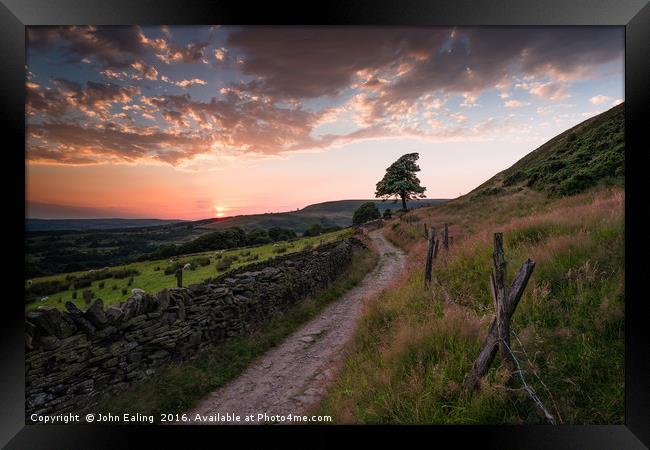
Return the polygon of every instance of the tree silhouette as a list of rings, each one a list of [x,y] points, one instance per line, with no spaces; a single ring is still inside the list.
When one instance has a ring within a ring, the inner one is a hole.
[[[402,156],[387,168],[384,177],[377,183],[375,196],[384,200],[394,197],[402,200],[402,209],[406,210],[406,201],[415,198],[424,198],[425,187],[420,186],[420,181],[414,173],[420,171],[419,167],[416,163],[419,157],[419,153],[410,153]]]

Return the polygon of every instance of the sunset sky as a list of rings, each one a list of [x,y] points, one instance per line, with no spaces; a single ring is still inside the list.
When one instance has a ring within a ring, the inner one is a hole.
[[[392,162],[404,153],[420,152],[420,178],[428,198],[452,198],[464,194],[560,132],[624,100],[624,28],[568,27],[503,28],[245,27],[220,26],[158,27],[28,27],[26,124],[27,208],[28,217],[55,218],[101,217],[198,219],[219,216],[293,210],[324,200],[374,198],[375,185]]]

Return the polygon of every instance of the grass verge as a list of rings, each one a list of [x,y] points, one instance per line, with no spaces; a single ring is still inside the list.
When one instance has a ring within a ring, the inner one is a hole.
[[[343,368],[321,407],[321,414],[331,415],[336,423],[445,424],[532,424],[545,422],[517,379],[510,381],[497,356],[478,393],[469,394],[463,388],[464,378],[476,357],[494,312],[487,281],[491,268],[492,232],[503,231],[510,281],[523,261],[529,256],[537,265],[513,319],[512,329],[518,337],[512,339],[512,346],[523,366],[527,380],[559,423],[582,424],[615,424],[624,422],[624,195],[620,188],[590,192],[573,198],[539,203],[535,213],[490,218],[479,226],[476,217],[489,214],[477,206],[454,213],[444,206],[410,213],[419,215],[421,220],[396,222],[398,227],[387,226],[386,234],[410,252],[406,274],[392,290],[383,293],[366,310]],[[435,283],[428,289],[423,289],[423,264],[426,245],[422,230],[422,221],[439,228],[447,220],[454,231],[460,231],[449,253],[442,251],[434,266]],[[447,294],[453,301],[452,306],[445,302]]]
[[[113,414],[138,413],[152,415],[158,422],[161,413],[181,413],[191,408],[208,393],[218,388],[242,373],[254,359],[280,343],[291,333],[316,315],[331,302],[337,300],[347,291],[358,284],[376,265],[379,258],[374,251],[361,250],[354,253],[349,269],[343,277],[333,282],[329,287],[313,295],[292,309],[283,316],[275,318],[252,334],[233,339],[203,352],[191,360],[169,366],[124,392],[110,397],[99,404],[96,411]]]

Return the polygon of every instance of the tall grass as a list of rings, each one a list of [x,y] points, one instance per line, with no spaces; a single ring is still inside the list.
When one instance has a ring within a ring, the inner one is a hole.
[[[412,224],[401,222],[397,231],[389,225],[385,234],[410,252],[407,271],[395,287],[368,304],[359,329],[339,377],[322,405],[323,413],[331,414],[339,423],[543,423],[544,419],[524,392],[517,378],[510,379],[497,358],[478,392],[471,395],[462,388],[464,379],[478,353],[481,342],[494,315],[494,310],[487,286],[491,267],[492,233],[503,231],[510,281],[523,261],[530,256],[537,264],[524,295],[513,317],[513,348],[525,371],[527,382],[532,385],[548,408],[562,423],[585,424],[622,423],[624,390],[624,253],[623,192],[618,189],[590,191],[580,196],[552,201],[536,198],[532,205],[500,216],[500,208],[488,214],[475,205],[451,211],[443,206],[417,211],[423,221],[439,227],[447,221],[456,235],[455,244],[447,255],[442,250],[434,266],[434,282],[430,289],[423,289],[423,265],[426,246],[421,223]],[[487,219],[478,226],[476,216]],[[447,295],[455,304],[446,304]]]

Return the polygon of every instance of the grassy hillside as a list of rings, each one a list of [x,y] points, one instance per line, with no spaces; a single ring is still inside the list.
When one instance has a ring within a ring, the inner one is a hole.
[[[321,413],[331,414],[338,423],[481,423],[546,423],[533,402],[524,391],[519,377],[510,378],[498,355],[477,393],[469,393],[463,387],[464,378],[474,362],[495,312],[488,288],[488,277],[492,267],[492,233],[503,231],[509,281],[527,257],[537,264],[512,321],[512,348],[522,365],[526,380],[559,423],[586,424],[624,423],[624,192],[621,186],[602,186],[603,179],[622,177],[622,105],[602,114],[553,139],[470,194],[440,206],[413,211],[388,223],[384,230],[386,237],[409,252],[407,270],[391,289],[369,302],[338,379],[323,403]],[[455,242],[448,252],[441,251],[433,267],[434,281],[429,289],[423,286],[426,245],[423,223],[440,229],[447,222]],[[552,186],[572,186],[575,174],[588,174],[589,184],[576,196]],[[562,161],[571,167],[571,171],[547,171],[551,161]],[[526,174],[516,183],[504,185],[503,179],[517,173]],[[499,190],[492,194],[480,194],[489,187]],[[610,163],[606,171],[600,171],[604,160]]]
[[[613,184],[622,185],[624,181],[624,102],[604,112],[581,123],[552,139],[520,160],[509,168],[498,174],[467,195],[481,196],[512,192],[525,187],[544,192],[553,196],[570,195],[579,193],[598,184]]]
[[[289,212],[235,216],[216,220],[200,227],[210,229],[218,229],[236,226],[246,228],[257,227],[266,228],[277,227],[288,228],[301,233],[317,222],[325,227],[334,226],[340,226],[345,227],[351,225],[354,212],[361,204],[371,201],[375,203],[381,212],[387,209],[396,210],[401,208],[401,204],[390,201],[370,200],[340,200],[320,203],[308,206],[300,210]],[[421,199],[408,202],[411,209],[423,206],[438,204],[447,201],[442,199]]]
[[[82,309],[86,309],[90,301],[84,299],[84,291],[89,290],[91,299],[101,298],[106,306],[126,300],[134,287],[153,293],[176,285],[175,271],[169,267],[177,265],[183,266],[187,263],[194,263],[194,269],[183,271],[183,285],[187,285],[220,275],[249,263],[263,261],[279,254],[286,254],[312,247],[341,238],[352,232],[347,229],[309,238],[302,238],[288,242],[280,242],[277,246],[270,244],[249,248],[241,248],[224,251],[220,254],[214,251],[176,257],[172,260],[166,259],[139,262],[113,267],[106,271],[134,270],[138,273],[120,278],[112,277],[91,282],[88,286],[76,287],[80,278],[90,273],[88,271],[67,273],[32,279],[30,289],[50,283],[63,288],[54,293],[47,294],[47,300],[40,301],[41,295],[36,295],[39,300],[25,305],[28,310],[41,306],[49,306],[64,309],[65,301],[71,301]],[[223,263],[230,259],[232,264]],[[27,295],[31,294],[28,288]],[[170,268],[166,274],[166,268]]]

